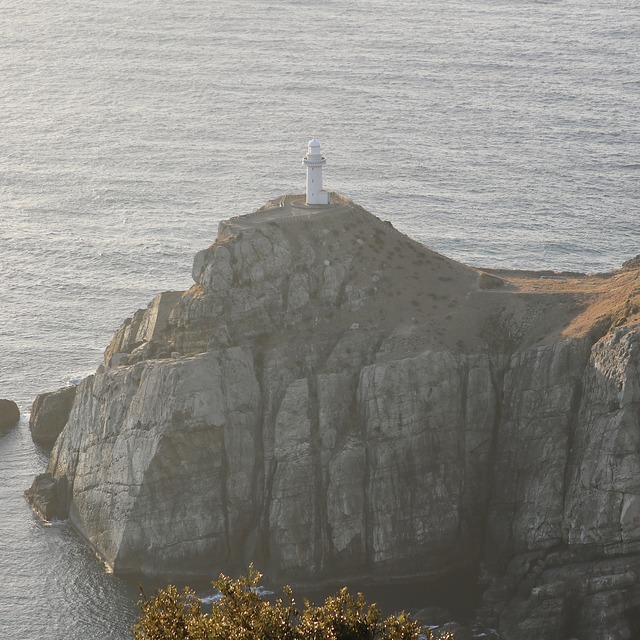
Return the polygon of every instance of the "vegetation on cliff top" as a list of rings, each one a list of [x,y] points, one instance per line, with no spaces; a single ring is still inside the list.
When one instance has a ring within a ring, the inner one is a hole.
[[[296,609],[291,587],[284,587],[284,599],[277,599],[273,604],[261,597],[257,590],[262,575],[251,566],[247,575],[234,580],[221,574],[218,580],[212,583],[222,596],[213,604],[211,613],[202,612],[202,603],[188,587],[181,591],[172,585],[158,591],[153,598],[142,600],[139,604],[142,611],[141,619],[133,628],[135,640],[401,640],[416,640],[420,637],[429,640],[454,640],[450,633],[437,636],[423,629],[404,612],[383,619],[377,605],[366,603],[362,595],[352,596],[345,587],[340,589],[337,594],[326,599],[323,605],[315,606],[305,600],[303,611]]]

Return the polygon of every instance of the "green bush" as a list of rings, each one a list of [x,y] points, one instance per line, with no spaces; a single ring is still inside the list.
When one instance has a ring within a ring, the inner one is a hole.
[[[361,593],[354,596],[344,587],[336,595],[326,599],[323,605],[315,606],[305,600],[302,613],[296,609],[292,592],[289,587],[284,587],[284,599],[278,599],[272,604],[256,593],[262,575],[251,566],[247,575],[234,580],[222,574],[213,585],[222,595],[213,605],[210,613],[203,612],[201,602],[189,587],[180,592],[174,585],[158,591],[153,598],[140,601],[141,618],[133,628],[135,640],[417,640],[419,636],[429,640],[454,640],[450,633],[435,637],[430,631],[424,631],[405,613],[390,616],[383,620],[376,604],[367,605]]]

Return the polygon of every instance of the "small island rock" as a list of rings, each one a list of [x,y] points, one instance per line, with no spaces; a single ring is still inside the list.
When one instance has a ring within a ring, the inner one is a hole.
[[[20,416],[20,412],[18,406],[14,401],[6,399],[0,399],[0,430],[8,429],[18,424]]]

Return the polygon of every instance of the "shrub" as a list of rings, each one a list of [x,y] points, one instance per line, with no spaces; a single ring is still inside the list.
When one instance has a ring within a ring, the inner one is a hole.
[[[326,599],[323,605],[315,606],[305,600],[302,613],[296,609],[292,591],[288,586],[283,589],[284,598],[271,603],[257,593],[262,575],[251,566],[247,575],[234,580],[222,574],[213,584],[222,596],[213,604],[211,613],[203,612],[201,602],[189,587],[180,592],[174,585],[157,591],[153,598],[140,600],[141,618],[133,628],[135,640],[416,640],[420,637],[426,640],[435,640],[440,637],[424,630],[404,612],[382,620],[380,612],[375,604],[368,605],[360,593],[354,596],[344,587],[336,595]],[[450,634],[444,634],[441,640],[454,640]]]

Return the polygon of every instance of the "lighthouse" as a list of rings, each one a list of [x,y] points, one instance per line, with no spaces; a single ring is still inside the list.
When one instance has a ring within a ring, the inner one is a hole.
[[[329,201],[329,195],[322,187],[322,170],[327,161],[321,154],[319,141],[315,137],[311,139],[308,145],[307,155],[303,158],[303,164],[306,168],[306,205],[327,205]]]

